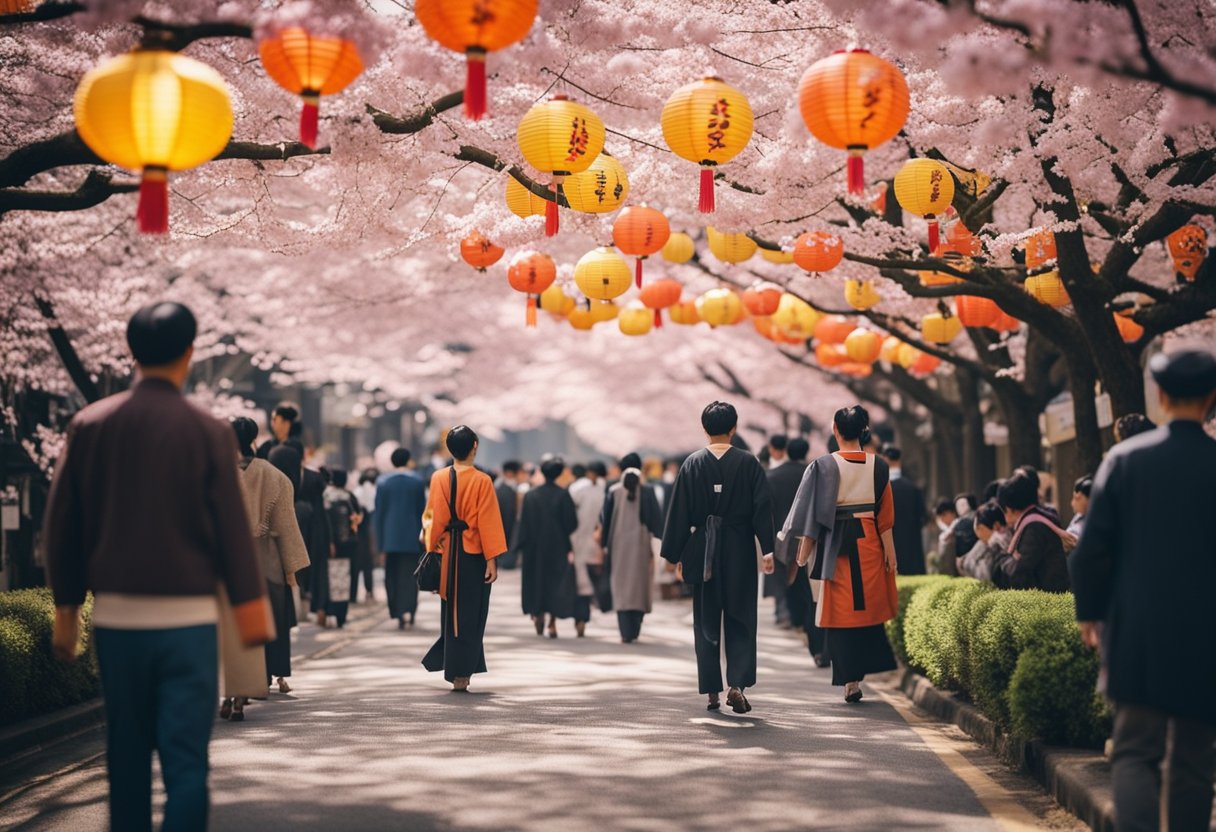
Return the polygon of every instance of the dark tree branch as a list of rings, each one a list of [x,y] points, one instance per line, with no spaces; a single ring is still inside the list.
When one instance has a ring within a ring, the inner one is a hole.
[[[369,104],[365,107],[377,127],[382,133],[396,135],[417,133],[431,125],[439,114],[459,106],[463,103],[464,94],[462,89],[448,94],[439,98],[416,113],[403,117],[394,116]]]
[[[134,181],[114,182],[110,173],[96,169],[91,171],[76,190],[67,192],[37,191],[18,189],[0,189],[0,215],[10,211],[30,211],[61,212],[82,210],[96,206],[116,194],[135,192],[139,190],[139,183]]]
[[[213,38],[233,38],[252,39],[253,31],[251,26],[243,23],[224,21],[207,21],[191,24],[180,24],[155,20],[142,16],[134,18],[133,22],[145,29],[140,44],[146,48],[180,51],[199,40]]]
[[[39,312],[47,322],[48,334],[69,376],[83,397],[90,403],[100,400],[101,393],[81,360],[79,355],[56,315],[51,300],[35,292],[34,300]]]

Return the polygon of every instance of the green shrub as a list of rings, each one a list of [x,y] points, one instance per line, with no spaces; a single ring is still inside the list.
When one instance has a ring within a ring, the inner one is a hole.
[[[27,696],[34,650],[34,639],[18,619],[0,616],[0,726],[24,718],[28,707]]]
[[[965,615],[956,620],[962,652],[959,672],[960,688],[973,698],[977,683],[973,675],[974,664],[971,657],[974,650],[977,637],[999,599],[999,595],[991,585],[987,585],[994,591],[983,592],[973,597],[966,611]]]
[[[29,589],[0,593],[0,619],[10,623],[0,635],[6,644],[2,649],[6,658],[4,665],[7,674],[9,652],[25,655],[24,685],[12,683],[13,698],[5,697],[0,713],[0,725],[70,706],[97,697],[100,687],[95,652],[92,648],[91,599],[85,603],[82,619],[82,653],[74,663],[62,663],[53,656],[52,643],[54,601],[48,589]],[[23,659],[16,658],[19,666]]]
[[[997,589],[992,584],[969,578],[961,578],[953,581],[955,589],[948,599],[945,622],[939,634],[944,654],[941,662],[947,686],[968,691],[968,659],[972,632],[978,621],[974,610],[980,600],[992,594]]]
[[[925,586],[914,593],[905,618],[904,629],[905,646],[910,666],[923,671],[934,685],[944,687],[948,684],[946,669],[947,657],[950,648],[945,638],[949,618],[948,613],[952,598],[961,585],[959,581],[947,580]]]
[[[886,623],[886,631],[895,654],[905,665],[909,664],[904,635],[904,626],[908,610],[915,592],[925,586],[949,580],[948,576],[933,575],[897,576],[898,599],[899,607],[896,617]]]

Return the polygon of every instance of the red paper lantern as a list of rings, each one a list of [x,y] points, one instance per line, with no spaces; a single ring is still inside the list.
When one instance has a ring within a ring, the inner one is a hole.
[[[535,327],[538,296],[552,285],[556,278],[556,267],[554,262],[548,255],[533,251],[519,253],[511,262],[508,268],[508,281],[512,289],[527,294],[527,312],[526,323],[529,328]]]
[[[1121,337],[1125,343],[1134,343],[1142,338],[1145,331],[1143,327],[1131,318],[1134,310],[1124,313],[1114,313],[1114,319],[1115,323]]]
[[[636,257],[635,278],[637,287],[642,288],[642,262],[645,258],[662,250],[670,236],[670,227],[667,219],[661,211],[645,206],[630,206],[622,211],[613,224],[613,242],[622,253]]]
[[[993,327],[1003,313],[995,302],[987,298],[971,296],[959,296],[955,302],[957,319],[967,328],[980,328]]]
[[[824,272],[836,267],[842,260],[844,251],[843,242],[839,236],[824,231],[802,233],[796,240],[793,253],[795,263],[808,272]]]
[[[821,319],[816,325],[814,331],[814,338],[822,344],[842,345],[857,326],[854,321],[846,317],[838,315],[829,315]]]
[[[654,327],[662,327],[662,315],[661,310],[674,306],[680,302],[683,288],[678,281],[670,279],[662,279],[651,282],[641,290],[640,299],[645,306],[654,311]]]
[[[842,344],[836,343],[819,343],[815,349],[816,360],[824,367],[838,367],[850,361],[849,355],[846,349]]]
[[[496,263],[505,253],[504,249],[496,245],[478,231],[474,231],[461,241],[460,248],[461,255],[465,262],[484,273],[488,267]]]
[[[1018,331],[1021,325],[1021,321],[1015,317],[1007,313],[1002,310],[996,320],[990,327],[998,332],[1007,333]]]
[[[777,310],[780,303],[783,291],[779,286],[768,282],[758,282],[742,293],[742,300],[747,311],[754,317],[765,317],[773,315]]]
[[[1176,272],[1182,275],[1188,281],[1194,281],[1198,271],[1207,255],[1207,234],[1203,226],[1188,224],[1168,235],[1166,241]]]

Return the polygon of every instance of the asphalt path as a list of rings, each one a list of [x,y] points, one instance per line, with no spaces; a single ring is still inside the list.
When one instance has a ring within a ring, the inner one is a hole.
[[[861,705],[846,705],[826,670],[815,669],[796,635],[773,625],[767,604],[762,605],[758,685],[750,691],[751,714],[709,713],[697,692],[689,603],[657,601],[637,644],[620,644],[614,615],[597,615],[584,639],[575,639],[571,621],[561,622],[559,639],[540,638],[520,611],[518,573],[508,572],[494,589],[487,643],[489,674],[474,677],[471,693],[454,694],[438,674],[427,674],[418,662],[438,633],[438,601],[424,597],[416,630],[398,631],[381,606],[354,606],[358,618],[341,631],[306,625],[296,634],[294,691],[249,705],[245,723],[216,722],[211,748],[212,830],[565,830],[577,827],[605,830],[925,830],[1082,829],[1031,781],[1016,775],[950,728],[923,720],[878,679]],[[100,732],[90,732],[40,756],[0,783],[0,829],[85,831],[106,829],[104,748]]]

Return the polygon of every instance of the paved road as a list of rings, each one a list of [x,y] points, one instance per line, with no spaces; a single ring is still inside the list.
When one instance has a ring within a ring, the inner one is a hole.
[[[218,722],[212,747],[213,830],[299,829],[517,830],[586,828],[618,830],[735,829],[751,832],[796,829],[874,829],[991,830],[1021,828],[1082,828],[1030,783],[958,739],[955,729],[914,727],[872,687],[862,706],[845,706],[827,671],[814,669],[796,636],[771,625],[765,604],[761,613],[760,675],[750,715],[709,714],[695,688],[690,606],[682,602],[660,602],[635,645],[620,644],[613,615],[599,617],[579,641],[567,621],[558,641],[539,638],[518,609],[518,573],[507,573],[494,592],[488,643],[490,674],[475,677],[472,694],[456,694],[417,664],[437,630],[438,603],[425,598],[417,630],[402,632],[377,613],[339,632],[305,627],[298,636],[297,655],[322,653],[296,667],[293,694],[251,705],[244,724]],[[0,783],[0,829],[85,831],[105,829],[105,776],[100,739],[93,733],[33,763],[14,782]]]

